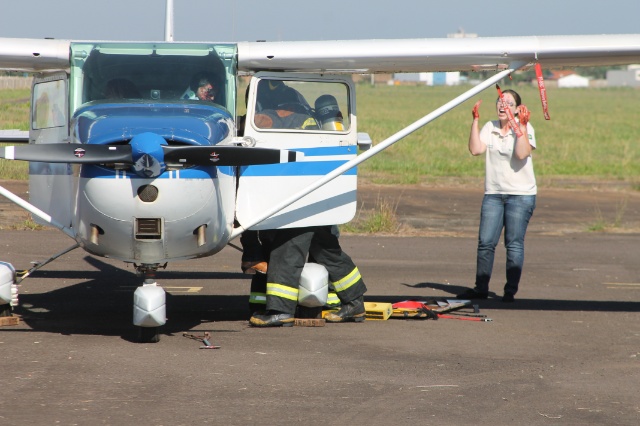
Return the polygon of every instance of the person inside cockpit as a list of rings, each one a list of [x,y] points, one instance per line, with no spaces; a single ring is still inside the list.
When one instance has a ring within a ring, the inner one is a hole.
[[[317,130],[321,127],[313,116],[312,111],[305,99],[298,91],[277,80],[262,80],[259,84],[257,92],[256,105],[256,113],[254,119],[256,126],[260,128],[273,129],[294,129]]]
[[[213,77],[205,72],[201,72],[194,75],[190,82],[189,89],[188,87],[180,98],[186,100],[188,99],[206,101],[214,101],[217,94],[217,90],[215,86]]]

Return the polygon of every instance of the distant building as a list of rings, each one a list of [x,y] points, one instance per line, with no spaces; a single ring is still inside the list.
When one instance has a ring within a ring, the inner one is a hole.
[[[606,72],[607,87],[640,87],[640,65],[631,65],[625,70],[610,70]]]
[[[473,33],[466,33],[463,28],[459,28],[457,32],[453,33],[447,34],[447,38],[477,38],[479,34]]]
[[[570,74],[565,76],[558,78],[557,83],[557,88],[572,88],[585,87],[589,87],[589,79],[585,77],[581,76],[577,74]]]
[[[440,86],[444,85],[451,86],[460,84],[460,72],[423,72],[419,73],[397,73],[393,75],[394,84],[424,84],[430,86]]]

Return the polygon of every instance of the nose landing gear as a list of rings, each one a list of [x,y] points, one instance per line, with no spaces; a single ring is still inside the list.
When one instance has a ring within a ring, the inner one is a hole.
[[[144,282],[142,286],[137,288],[134,294],[133,319],[133,324],[138,327],[138,342],[143,343],[157,343],[160,339],[159,328],[166,323],[166,294],[163,288],[157,285],[155,277],[159,264],[144,264],[142,265],[136,265],[136,271],[138,275],[144,277]]]

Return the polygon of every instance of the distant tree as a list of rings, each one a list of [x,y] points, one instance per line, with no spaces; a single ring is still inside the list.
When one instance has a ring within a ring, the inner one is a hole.
[[[573,69],[578,75],[595,79],[605,79],[608,70],[619,69],[623,69],[623,66],[600,66],[596,67],[577,67]],[[536,78],[535,70],[532,68],[525,71],[518,71],[512,74],[510,79],[506,79],[500,84],[507,86],[512,85],[516,85],[520,83],[534,81]],[[466,77],[470,80],[485,80],[494,73],[492,72],[485,71],[481,72],[462,72],[461,75]],[[543,68],[543,78],[549,78],[552,70]]]

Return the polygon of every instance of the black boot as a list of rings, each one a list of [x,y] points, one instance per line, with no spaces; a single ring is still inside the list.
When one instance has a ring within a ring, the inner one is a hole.
[[[365,308],[363,295],[351,301],[343,304],[338,312],[330,313],[325,316],[325,321],[333,323],[337,323],[353,321],[356,322],[361,322],[365,320]]]
[[[286,327],[293,326],[295,321],[294,315],[277,311],[270,310],[265,312],[257,312],[252,315],[249,321],[252,326],[259,327],[277,327],[282,326]]]
[[[456,298],[461,299],[487,299],[488,297],[488,292],[481,292],[477,290],[475,288],[473,289],[468,289],[464,292],[460,294],[457,295]]]

